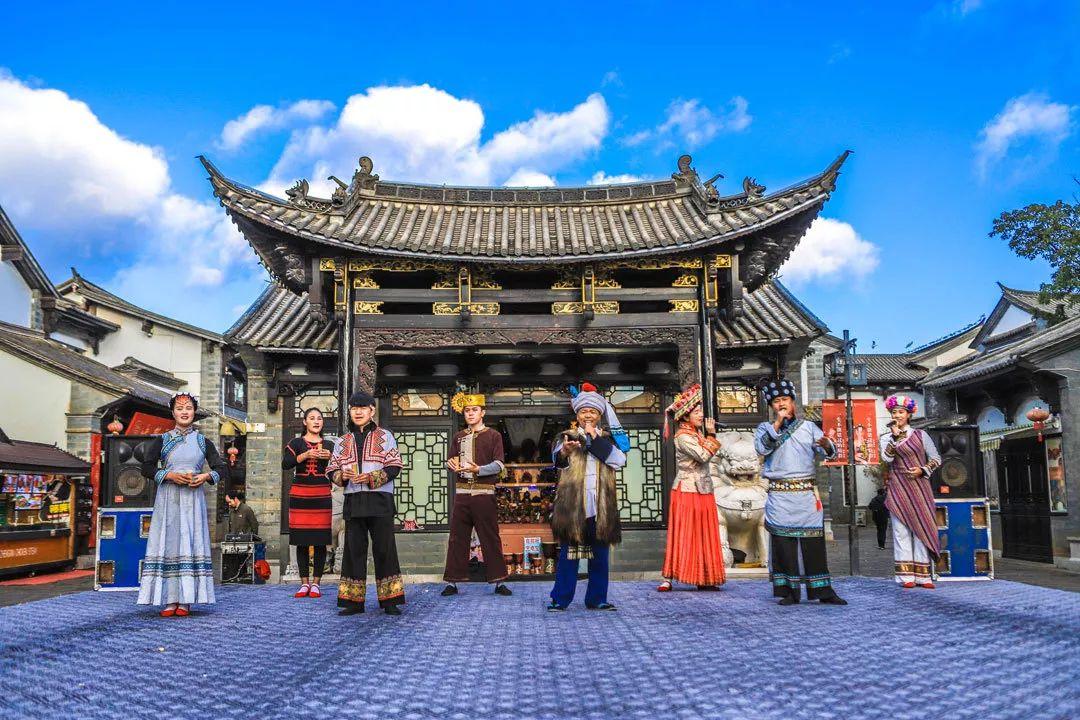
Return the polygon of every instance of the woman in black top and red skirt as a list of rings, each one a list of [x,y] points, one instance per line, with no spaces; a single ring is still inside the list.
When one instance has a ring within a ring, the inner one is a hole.
[[[333,443],[322,438],[324,419],[320,410],[313,408],[304,412],[305,435],[289,441],[283,453],[282,465],[284,469],[296,469],[289,495],[289,522],[290,544],[295,546],[299,571],[303,583],[294,597],[321,597],[319,585],[326,560],[327,547],[331,542],[332,503],[331,486],[325,472],[333,450]],[[309,568],[309,549],[314,546],[314,570]]]

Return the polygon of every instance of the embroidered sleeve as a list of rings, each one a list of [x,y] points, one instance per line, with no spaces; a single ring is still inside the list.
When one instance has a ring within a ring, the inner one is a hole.
[[[379,488],[391,482],[393,479],[386,470],[380,470],[382,469],[369,472],[369,486],[373,489]]]
[[[895,458],[896,450],[895,444],[892,439],[892,435],[890,431],[886,430],[881,436],[879,441],[881,450],[881,458],[887,463],[892,463]]]
[[[780,435],[772,424],[768,422],[762,422],[757,428],[755,432],[755,449],[759,455],[768,456],[779,447],[780,443],[779,441]]]
[[[929,478],[935,470],[941,466],[941,459],[940,454],[929,434],[919,429],[927,459],[926,465],[922,468],[926,477]]]
[[[715,438],[701,437],[685,432],[679,432],[674,439],[677,452],[690,458],[698,463],[704,464],[710,460],[719,448],[720,444]]]
[[[154,475],[154,479],[156,483],[160,485],[164,481],[168,471],[164,468],[160,468]]]
[[[832,459],[836,457],[838,450],[837,446],[830,438],[826,438],[828,444],[828,448],[824,448],[816,443],[825,436],[822,430],[815,424],[806,420],[804,423],[809,426],[813,445],[814,452],[823,456],[827,459]]]

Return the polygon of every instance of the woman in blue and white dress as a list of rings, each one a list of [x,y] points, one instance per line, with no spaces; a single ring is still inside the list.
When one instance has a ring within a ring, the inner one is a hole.
[[[194,428],[197,398],[188,393],[178,393],[169,401],[175,422],[174,429],[140,446],[139,455],[144,476],[158,483],[146,554],[141,574],[138,605],[166,605],[159,615],[166,617],[190,615],[190,605],[215,603],[205,483],[214,484],[228,477],[227,468],[214,445]]]

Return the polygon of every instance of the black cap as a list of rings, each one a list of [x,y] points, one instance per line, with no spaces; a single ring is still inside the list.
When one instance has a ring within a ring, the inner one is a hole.
[[[356,391],[349,397],[348,404],[351,407],[356,407],[375,406],[376,402],[374,396],[364,391]]]

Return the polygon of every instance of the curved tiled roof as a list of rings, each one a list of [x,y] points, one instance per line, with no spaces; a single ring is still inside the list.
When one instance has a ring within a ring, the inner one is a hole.
[[[692,250],[796,221],[786,233],[780,228],[769,241],[768,252],[782,262],[831,193],[847,152],[820,174],[800,184],[769,195],[749,177],[744,182],[744,193],[721,198],[709,182],[702,183],[685,155],[671,180],[607,186],[520,189],[431,186],[384,182],[371,173],[371,161],[364,157],[351,185],[342,185],[330,200],[308,197],[306,180],[289,191],[289,200],[277,198],[227,179],[207,159],[201,158],[217,197],[242,230],[270,231],[308,242],[377,255],[491,263],[584,262],[633,254],[656,255]]]
[[[743,313],[733,321],[718,323],[714,331],[714,343],[717,348],[775,344],[803,338],[814,338],[827,332],[828,328],[778,281],[771,281],[764,284],[753,292],[743,292]]]
[[[298,295],[279,285],[271,284],[224,335],[232,341],[249,345],[261,350],[280,350],[337,352],[337,337],[336,322],[321,322],[311,314],[307,293]]]
[[[1080,314],[1036,333],[1016,343],[965,358],[953,364],[937,369],[926,378],[922,385],[933,388],[955,387],[979,378],[989,376],[1012,367],[1030,355],[1060,343],[1080,339]]]

